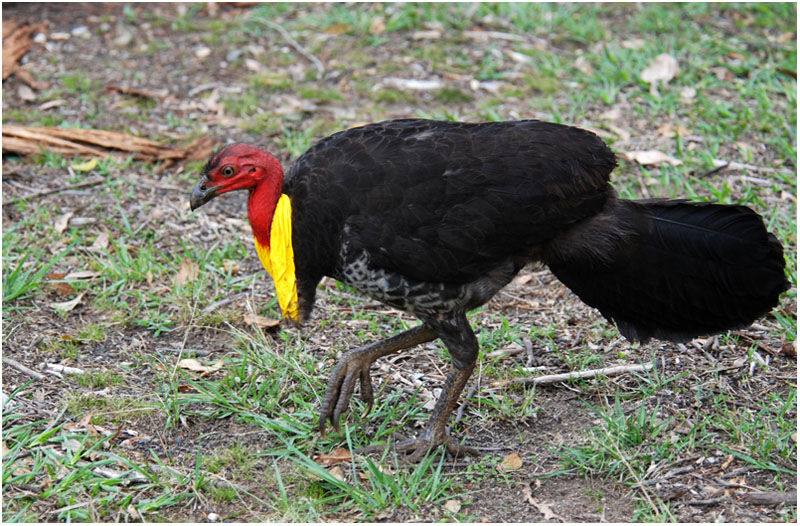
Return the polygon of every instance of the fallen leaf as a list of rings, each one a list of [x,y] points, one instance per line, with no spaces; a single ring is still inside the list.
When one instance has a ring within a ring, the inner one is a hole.
[[[533,497],[531,504],[535,506],[543,516],[544,520],[550,520],[555,519],[561,522],[564,522],[564,518],[552,511],[552,503],[548,502],[540,501],[534,498]]]
[[[344,472],[340,465],[336,465],[334,466],[328,470],[329,474],[333,476],[335,478],[343,482],[345,481]]]
[[[353,459],[351,453],[347,449],[341,448],[337,448],[328,454],[319,454],[314,459],[317,463],[325,467],[332,466],[344,462],[349,462]]]
[[[135,88],[126,86],[108,85],[104,90],[104,92],[117,92],[128,95],[144,98],[148,98],[160,100],[166,99],[169,95],[169,91],[165,89],[157,91]]]
[[[36,108],[40,111],[45,111],[64,104],[66,103],[66,100],[60,99],[57,99],[49,101],[43,103]]]
[[[421,399],[428,401],[423,405],[423,409],[428,411],[432,411],[435,407],[438,400],[441,394],[441,388],[436,388],[432,391],[426,388],[421,387],[419,395]]]
[[[69,273],[62,278],[65,280],[70,280],[89,279],[97,277],[101,275],[99,272],[93,271],[74,271]]]
[[[437,79],[426,80],[420,79],[408,79],[389,77],[391,78],[385,78],[383,82],[384,84],[398,89],[415,90],[435,90],[443,87],[444,86],[443,82]]]
[[[372,21],[370,25],[369,32],[372,35],[378,35],[384,33],[386,29],[386,23],[384,17],[375,17]]]
[[[723,471],[727,470],[727,469],[734,460],[734,456],[730,453],[724,463],[719,468]]]
[[[658,165],[666,162],[673,166],[684,164],[679,160],[674,158],[662,152],[655,150],[648,150],[646,151],[640,151],[622,152],[623,157],[627,160],[635,162],[641,165]]]
[[[660,55],[646,68],[641,72],[640,77],[646,82],[650,83],[650,92],[653,96],[657,95],[657,87],[659,82],[666,83],[673,79],[679,72],[679,68],[677,60],[669,54],[664,53]]]
[[[525,351],[525,348],[520,344],[516,342],[512,342],[507,345],[490,352],[485,357],[492,358],[505,357],[521,353]]]
[[[58,302],[50,303],[51,307],[59,311],[68,312],[74,309],[80,302],[86,292],[82,292],[72,300],[64,302]]]
[[[444,508],[453,513],[457,513],[461,510],[461,504],[458,500],[450,499],[444,502]]]
[[[606,120],[617,120],[622,116],[622,112],[619,108],[615,107],[602,113],[600,116],[601,119]]]
[[[101,232],[97,237],[91,246],[89,250],[94,251],[101,251],[107,249],[109,245],[110,238],[108,232]]]
[[[181,359],[177,365],[180,368],[205,374],[209,374],[218,371],[223,367],[224,363],[222,359],[218,360],[215,364],[208,366],[204,365],[196,359],[190,358],[185,359]]]
[[[623,128],[610,123],[605,123],[606,127],[612,132],[618,136],[622,142],[627,142],[631,137],[631,133]]]
[[[81,427],[89,427],[91,424],[91,420],[93,415],[93,411],[90,411],[84,415],[78,423],[77,425]]]
[[[97,222],[97,218],[91,217],[72,217],[69,222],[70,225],[74,227],[80,227],[93,224]]]
[[[239,274],[241,267],[238,261],[229,259],[224,259],[222,267],[224,272],[229,273],[233,276],[235,276]]]
[[[340,35],[348,32],[352,30],[352,26],[351,25],[339,22],[337,22],[332,24],[325,27],[324,32],[331,35]]]
[[[200,269],[198,264],[187,258],[182,261],[179,269],[174,278],[175,285],[182,286],[193,281],[199,276]]]
[[[57,217],[54,223],[54,228],[58,234],[62,234],[66,229],[69,223],[70,218],[74,215],[74,211],[70,211]]]
[[[83,163],[77,163],[72,165],[73,170],[80,172],[88,172],[95,168],[98,164],[98,160],[95,156],[91,159]]]
[[[792,341],[784,340],[781,345],[780,353],[786,356],[794,357],[797,355],[796,350],[796,341]]]
[[[522,465],[523,462],[519,455],[515,452],[512,452],[502,460],[498,466],[498,470],[503,471],[511,471],[519,469]]]
[[[126,508],[127,514],[135,521],[144,522],[145,519],[132,503],[129,503]]]
[[[467,30],[462,33],[463,36],[472,39],[477,42],[481,43],[501,40],[510,41],[521,42],[526,40],[526,37],[516,34],[498,31],[474,30]]]
[[[644,39],[638,38],[634,38],[632,39],[628,39],[621,42],[621,47],[628,49],[640,49],[645,46],[646,42]]]
[[[669,138],[672,138],[676,136],[685,136],[689,134],[689,130],[679,124],[678,125],[674,125],[670,123],[667,123],[662,125],[657,128],[657,133],[661,136]]]
[[[224,105],[221,104],[219,98],[219,88],[214,88],[209,94],[209,95],[201,100],[208,110],[215,113],[222,114],[224,110]]]
[[[514,285],[524,285],[531,281],[534,277],[530,274],[520,274],[514,278],[511,283]]]
[[[17,93],[20,99],[27,102],[31,102],[36,100],[37,96],[33,90],[27,85],[22,84],[17,88]]]
[[[723,81],[729,81],[727,82],[734,81],[735,77],[734,73],[730,70],[724,67],[719,66],[709,69],[716,76],[718,80]]]
[[[243,319],[247,324],[256,326],[264,328],[269,328],[277,326],[280,324],[280,319],[276,319],[268,318],[257,315],[253,313],[248,312],[243,315]]]
[[[442,35],[441,31],[435,30],[419,30],[411,33],[411,39],[416,40],[436,40],[440,39]]]
[[[254,72],[260,72],[266,69],[262,63],[255,59],[249,58],[244,59],[244,64],[247,69]]]
[[[535,504],[535,500],[533,496],[533,490],[529,482],[522,487],[523,500],[530,504]]]
[[[590,62],[581,54],[574,62],[574,67],[582,72],[587,75],[591,75],[595,72]]]
[[[51,288],[59,295],[64,296],[71,296],[78,293],[71,284],[63,281],[56,281],[51,283],[50,284]]]
[[[48,89],[50,85],[48,82],[38,81],[32,75],[26,68],[17,66],[14,70],[14,73],[17,78],[29,86],[34,90],[43,90]]]
[[[688,86],[681,88],[680,93],[681,99],[686,102],[690,102],[696,97],[697,91],[695,88]]]
[[[677,60],[670,55],[665,53],[660,55],[646,68],[641,73],[641,78],[646,82],[651,83],[660,81],[666,83],[673,79],[679,72],[679,68]]]

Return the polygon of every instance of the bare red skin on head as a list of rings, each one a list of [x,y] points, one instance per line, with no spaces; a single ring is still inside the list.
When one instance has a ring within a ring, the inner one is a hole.
[[[217,187],[217,194],[236,190],[247,189],[250,193],[248,201],[248,216],[254,236],[260,245],[269,247],[270,239],[270,230],[275,209],[282,190],[284,176],[279,161],[263,149],[246,144],[234,144],[224,148],[211,158],[205,168],[209,186]],[[224,175],[223,170],[230,166],[234,171],[232,175]]]

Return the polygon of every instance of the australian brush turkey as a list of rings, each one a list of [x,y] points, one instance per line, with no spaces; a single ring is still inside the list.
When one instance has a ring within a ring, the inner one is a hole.
[[[479,347],[465,313],[487,302],[528,262],[541,261],[584,302],[596,308],[630,340],[645,341],[652,337],[677,341],[747,325],[777,305],[779,295],[788,288],[782,247],[756,212],[742,206],[655,199],[635,201],[620,199],[608,182],[616,157],[600,138],[587,130],[539,121],[463,123],[397,119],[343,131],[319,141],[291,165],[285,176],[278,161],[263,149],[244,144],[229,145],[212,156],[190,198],[193,210],[224,192],[248,190],[248,213],[259,258],[274,280],[281,310],[299,323],[309,319],[319,281],[326,275],[348,284],[368,296],[419,317],[421,325],[384,340],[349,351],[342,356],[329,379],[318,423],[323,433],[328,420],[336,430],[358,380],[361,397],[369,407],[374,399],[368,368],[378,358],[439,337],[449,351],[452,366],[423,435],[395,446],[417,460],[431,447],[444,444],[454,454],[468,452],[445,432],[448,418],[475,365]]]

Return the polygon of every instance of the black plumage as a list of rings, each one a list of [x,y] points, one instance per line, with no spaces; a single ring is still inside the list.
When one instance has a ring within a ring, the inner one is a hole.
[[[782,249],[775,237],[767,232],[760,216],[746,207],[668,200],[631,201],[619,199],[608,181],[616,162],[614,155],[597,135],[577,128],[537,121],[486,123],[461,123],[399,119],[340,132],[318,142],[288,168],[281,191],[290,197],[300,320],[309,318],[318,282],[326,275],[348,283],[365,294],[418,316],[423,325],[392,338],[346,353],[331,376],[319,421],[323,431],[327,420],[337,427],[358,379],[364,401],[373,402],[368,366],[379,357],[438,337],[447,345],[454,365],[426,430],[420,438],[401,445],[417,457],[433,445],[444,444],[454,453],[465,451],[445,435],[446,420],[474,366],[478,345],[464,313],[486,302],[528,262],[541,260],[581,299],[598,310],[633,341],[653,337],[679,340],[745,325],[772,309],[787,286]],[[193,208],[225,190],[225,181],[216,171],[224,158],[224,149],[209,164],[206,179],[194,190]]]

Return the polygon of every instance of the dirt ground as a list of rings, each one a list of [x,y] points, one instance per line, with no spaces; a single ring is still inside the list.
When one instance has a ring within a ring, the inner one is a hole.
[[[589,387],[560,383],[535,389],[535,409],[519,417],[467,418],[455,430],[498,462],[514,451],[524,460],[521,469],[473,476],[474,459],[447,461],[444,469],[464,490],[458,515],[448,515],[439,504],[390,508],[376,515],[322,513],[322,520],[418,521],[459,520],[502,522],[621,522],[671,519],[654,511],[646,502],[655,496],[668,505],[672,520],[683,522],[755,522],[796,521],[796,502],[784,495],[796,493],[796,451],[790,463],[776,456],[770,470],[760,458],[751,462],[746,442],[732,453],[724,434],[702,437],[708,444],[651,465],[642,491],[617,471],[612,475],[564,468],[563,448],[588,444],[587,430],[603,422],[587,405],[613,404],[616,395],[640,389],[636,375],[622,375]],[[88,89],[64,92],[59,104],[38,114],[55,115],[55,122],[88,122],[90,127],[116,130],[178,143],[191,136],[212,135],[221,143],[239,141],[268,144],[285,165],[293,155],[278,143],[279,131],[243,125],[221,101],[247,90],[248,64],[235,59],[251,54],[250,45],[267,49],[268,78],[302,79],[314,66],[305,59],[282,63],[275,57],[295,54],[276,31],[254,41],[202,39],[211,31],[175,31],[184,9],[172,4],[46,4],[3,4],[3,21],[45,22],[51,38],[28,53],[22,63],[38,80],[55,85],[76,71],[92,82]],[[584,368],[647,362],[653,355],[667,377],[681,377],[635,403],[672,424],[662,434],[687,436],[686,421],[713,420],[715,395],[726,395],[726,412],[751,411],[750,402],[774,395],[792,403],[784,417],[796,425],[796,361],[775,317],[771,315],[733,337],[686,345],[655,343],[631,347],[543,268],[529,268],[472,319],[474,325],[494,329],[500,312],[511,327],[553,327],[553,347],[564,350],[590,340],[599,363],[583,363]],[[22,387],[19,405],[31,421],[54,419],[80,393],[150,401],[164,378],[157,364],[174,362],[181,349],[193,349],[204,362],[212,362],[231,351],[228,333],[180,322],[160,334],[150,326],[120,321],[100,304],[85,300],[66,316],[45,306],[70,299],[51,286],[33,297],[22,310],[4,311],[3,355],[39,372],[52,347],[90,324],[110,326],[103,339],[79,346],[77,353],[59,363],[88,370],[119,369],[123,382],[100,389],[50,375],[22,388],[31,376],[4,363],[2,379],[4,396]],[[22,225],[33,209],[51,209],[53,219],[66,209],[91,218],[106,210],[108,214],[85,229],[129,221],[135,227],[150,225],[159,234],[153,245],[160,254],[179,253],[186,244],[214,247],[228,239],[246,239],[248,253],[237,261],[241,276],[261,272],[244,220],[244,195],[215,201],[203,210],[203,219],[193,219],[187,207],[192,181],[180,167],[166,173],[148,172],[137,165],[108,176],[117,180],[113,193],[83,187],[41,196],[27,210],[9,204],[36,189],[63,187],[68,171],[30,158],[3,157],[3,231]],[[200,447],[208,453],[238,444],[257,453],[281,445],[268,429],[231,419],[194,417],[170,428],[162,411],[133,414],[125,426],[150,439],[137,442],[126,452],[133,459],[164,458],[191,473]],[[320,55],[331,73],[321,83],[342,98],[307,102],[289,91],[266,94],[259,104],[279,116],[284,108],[293,126],[316,113],[327,117],[314,131],[315,138],[364,120],[413,116],[431,97],[387,103],[389,109],[365,111],[371,100],[347,82],[347,71],[334,69],[340,49],[334,46]],[[330,369],[330,350],[358,344],[366,322],[316,324],[328,315],[349,316],[334,286],[326,280],[319,296],[314,321],[300,332],[322,364],[321,377]],[[279,520],[285,517],[264,506],[197,499],[190,505],[166,508],[144,520],[205,521],[212,512],[235,521]],[[392,379],[395,372],[409,379],[419,372],[433,379],[443,366],[437,347],[426,346],[407,359],[374,368],[374,383],[409,399],[414,389]],[[42,102],[26,100],[24,82],[14,75],[3,83],[4,124],[19,123],[14,110],[35,108]],[[647,118],[632,112],[615,123],[633,132],[632,142],[663,147],[664,143]],[[523,351],[509,357],[507,363],[563,370],[566,353],[551,352],[536,339],[537,356],[531,363]],[[245,15],[252,6],[220,5],[202,7],[191,16],[223,25]],[[373,67],[403,55],[407,34],[390,34],[380,48],[369,51]],[[102,88],[112,84],[166,92],[163,98],[145,103]],[[273,288],[266,275],[242,295],[257,301],[271,300]],[[32,507],[39,521],[61,520],[51,501]],[[3,485],[3,501],[31,495],[32,489]],[[123,510],[114,515],[98,512],[102,521],[139,519]],[[157,275],[147,288],[170,287],[172,275]],[[788,296],[777,310],[793,318],[797,307]],[[769,360],[769,367],[750,367],[753,349]],[[254,482],[238,481],[258,496],[271,491]],[[751,163],[773,165],[775,154],[767,150]],[[282,345],[281,328],[265,332],[276,346]],[[779,493],[778,502],[760,501],[751,494]],[[67,258],[53,268],[67,273],[74,261]],[[516,390],[505,393],[518,405],[526,394]],[[625,115],[633,103],[623,99],[616,108]],[[795,204],[766,202],[762,211]],[[365,423],[367,436],[380,425],[372,420]],[[180,306],[165,306],[167,315],[182,311]],[[158,13],[166,23],[147,18],[146,13]],[[606,109],[590,108],[589,120]],[[722,145],[720,157],[736,148]],[[286,328],[289,340],[299,332]],[[509,102],[508,115],[518,110]]]

